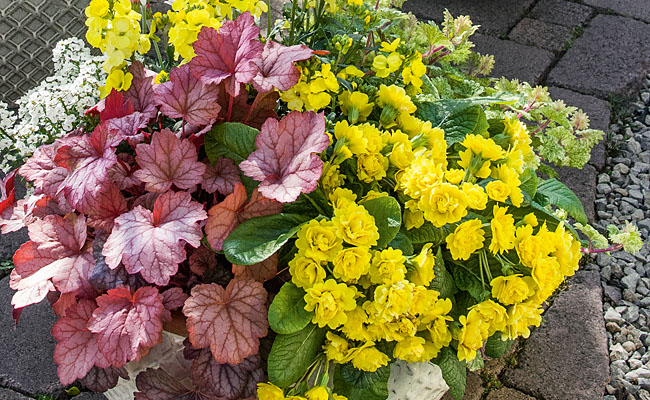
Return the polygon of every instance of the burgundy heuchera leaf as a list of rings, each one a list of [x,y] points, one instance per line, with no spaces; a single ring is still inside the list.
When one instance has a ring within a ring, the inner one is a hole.
[[[259,263],[251,265],[240,265],[232,264],[232,271],[236,278],[245,279],[251,279],[263,283],[275,277],[277,273],[277,268],[279,260],[277,252],[265,260]]]
[[[111,365],[100,351],[97,341],[97,335],[86,328],[96,306],[94,300],[82,299],[77,304],[72,306],[66,311],[66,315],[58,320],[52,328],[52,333],[57,342],[54,351],[54,360],[58,366],[57,372],[61,382],[64,385],[70,384],[77,379],[82,378],[95,366],[105,368]]]
[[[234,189],[233,193],[229,195],[220,203],[212,207],[209,211],[208,220],[205,227],[208,242],[213,249],[218,250],[222,250],[224,241],[230,233],[242,222],[247,219],[257,216],[262,216],[276,214],[282,211],[282,204],[275,201],[267,199],[260,195],[257,189],[255,189],[248,204],[246,204],[247,192],[242,184],[237,184]]]
[[[162,367],[157,369],[149,368],[137,375],[136,382],[138,391],[135,394],[135,400],[223,400],[210,392],[205,393],[198,390],[196,386],[187,381],[186,376],[167,373]]]
[[[196,348],[203,348],[209,346],[213,356],[218,363],[239,364],[247,357],[257,353],[259,348],[259,338],[266,336],[268,332],[268,325],[266,309],[266,302],[267,294],[261,283],[250,280],[243,280],[235,279],[230,282],[226,289],[217,284],[203,284],[195,286],[192,290],[190,298],[184,303],[183,312],[187,318],[187,326],[191,343]]]
[[[130,274],[140,272],[145,281],[163,286],[168,284],[170,276],[177,272],[178,264],[186,259],[185,243],[189,243],[193,247],[198,247],[203,236],[201,229],[197,223],[207,218],[207,214],[200,203],[192,201],[189,192],[168,192],[160,196],[155,202],[152,212],[141,206],[137,206],[129,212],[122,215],[115,219],[115,224],[102,252],[110,268],[115,269],[122,263]]]
[[[159,84],[155,88],[155,97],[156,103],[160,105],[162,113],[171,118],[182,118],[187,123],[198,126],[208,125],[214,122],[218,115],[221,107],[217,102],[218,90],[217,85],[204,84],[190,72],[190,66],[186,64],[179,67],[172,69],[170,75],[170,81]]]
[[[128,68],[133,76],[132,82],[130,87],[126,93],[127,98],[131,101],[135,112],[139,112],[147,116],[148,119],[156,117],[158,112],[155,104],[154,95],[154,85],[155,73],[145,68],[143,64],[135,60]]]
[[[270,119],[265,122],[256,140],[257,150],[250,154],[248,158],[240,163],[241,170],[249,177],[261,182],[258,188],[261,194],[270,199],[285,203],[295,201],[301,193],[309,193],[315,189],[322,172],[323,163],[318,154],[325,150],[329,144],[329,138],[325,132],[325,119],[323,113],[317,114],[310,112],[302,113],[293,111],[279,121]]]
[[[311,49],[303,44],[287,47],[273,41],[269,41],[265,44],[261,58],[255,61],[258,68],[257,73],[253,79],[253,86],[260,92],[267,92],[275,89],[284,91],[289,89],[299,81],[300,77],[300,71],[294,66],[294,62],[305,60],[309,59],[312,55]]]
[[[121,139],[110,133],[105,123],[100,125],[89,135],[65,138],[63,147],[59,147],[55,160],[58,165],[66,168],[69,172],[58,189],[58,193],[63,192],[69,204],[83,213],[97,194],[109,183],[108,174],[108,169],[117,162],[115,148]]]
[[[240,363],[235,365],[218,363],[207,348],[200,351],[199,356],[192,360],[191,369],[192,381],[195,382],[200,390],[206,392],[211,392],[225,400],[235,400],[249,396],[249,387],[253,387],[264,378],[264,374],[261,368],[261,357],[257,354],[249,356]]]
[[[136,160],[142,169],[135,171],[134,176],[144,182],[147,191],[158,193],[163,193],[168,190],[174,185],[181,189],[187,189],[202,182],[205,169],[205,165],[199,162],[196,148],[192,142],[187,139],[180,139],[167,128],[153,134],[151,144],[139,144],[136,148]]]
[[[189,266],[192,272],[200,276],[204,274],[206,270],[217,267],[217,260],[214,252],[203,245],[193,251],[189,258]]]
[[[87,229],[84,217],[71,214],[65,218],[55,215],[48,216],[29,225],[29,233],[31,241],[24,244],[15,254],[13,259],[15,267],[11,274],[10,287],[17,291],[12,298],[12,304],[16,308],[21,308],[41,301],[49,291],[57,290],[63,293],[73,293],[89,286],[88,281],[89,274],[95,265],[90,246],[85,246],[86,241]]]
[[[196,55],[189,63],[192,73],[196,76],[205,84],[218,84],[223,81],[227,92],[232,96],[238,96],[241,84],[250,83],[257,71],[254,61],[259,58],[262,52],[263,46],[259,39],[260,30],[255,24],[251,14],[246,12],[233,21],[227,21],[220,28],[218,32],[214,28],[204,27],[199,34],[197,41],[193,44]]]
[[[138,361],[141,357],[148,353],[149,349],[159,343],[162,337],[162,322],[161,317],[165,310],[162,299],[156,287],[142,287],[133,293],[127,288],[121,287],[110,290],[105,294],[97,298],[98,308],[94,310],[88,324],[88,329],[98,335],[97,340],[100,350],[113,367],[120,367],[132,360]]]
[[[215,165],[207,164],[203,177],[203,181],[201,185],[204,190],[209,193],[214,193],[217,191],[223,195],[227,195],[233,192],[235,185],[241,182],[238,169],[233,160],[223,157],[218,159]]]
[[[123,367],[119,368],[107,367],[109,368],[103,368],[93,367],[84,378],[80,378],[80,384],[94,392],[104,392],[116,386],[120,376],[124,379],[129,379],[129,376],[127,372]]]

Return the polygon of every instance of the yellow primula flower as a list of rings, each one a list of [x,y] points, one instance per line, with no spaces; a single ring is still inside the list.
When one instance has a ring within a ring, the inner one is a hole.
[[[417,256],[411,258],[409,265],[411,268],[407,274],[407,279],[416,285],[428,287],[431,282],[435,277],[434,269],[435,261],[435,256],[431,250],[432,243],[427,243],[422,248],[420,252]]]
[[[428,152],[423,154],[418,155],[404,171],[399,180],[399,188],[408,196],[414,199],[417,199],[429,192],[442,183],[444,176],[444,171],[441,165],[428,156]]]
[[[519,207],[523,201],[523,194],[520,188],[521,182],[519,178],[519,175],[515,169],[504,164],[495,168],[494,172],[492,174],[494,178],[499,180],[509,187],[509,196],[513,205]]]
[[[538,226],[538,220],[535,214],[533,213],[529,213],[522,219],[523,223],[531,226],[534,227]]]
[[[380,180],[386,176],[386,172],[389,166],[389,161],[385,156],[380,153],[365,153],[357,156],[357,175],[360,180],[367,183]]]
[[[502,339],[506,340],[509,339],[513,340],[520,336],[527,338],[530,336],[530,326],[539,326],[541,322],[541,315],[543,311],[538,304],[531,302],[525,302],[512,305],[508,310],[508,317],[506,323],[506,331],[502,335]]]
[[[538,299],[541,301],[546,300],[561,283],[563,280],[563,276],[560,269],[560,265],[555,257],[544,257],[536,259],[533,263],[532,271],[531,275],[539,287]]]
[[[488,197],[484,190],[481,186],[467,182],[462,184],[461,189],[466,195],[468,200],[468,208],[478,210],[484,210],[487,206]]]
[[[357,352],[352,360],[352,363],[354,367],[360,370],[368,372],[374,372],[378,369],[383,366],[388,365],[390,358],[386,355],[377,349],[377,348],[373,346],[371,347],[364,347],[359,351]]]
[[[329,393],[327,389],[325,387],[321,386],[315,386],[309,390],[305,393],[305,397],[309,400],[329,400]]]
[[[284,394],[282,389],[275,385],[271,383],[257,383],[257,396],[259,400],[285,400]]]
[[[368,315],[361,305],[356,307],[356,308],[346,313],[348,320],[340,329],[350,340],[365,341],[372,339],[365,325],[368,323]]]
[[[357,294],[356,287],[349,287],[343,283],[337,283],[334,279],[329,279],[323,283],[317,283],[313,287],[306,289],[306,293],[304,299],[306,303],[304,310],[315,313],[311,321],[321,327],[327,326],[331,329],[335,329],[346,323],[347,319],[345,312],[353,310],[356,306],[355,298]]]
[[[478,219],[472,219],[461,224],[455,229],[453,233],[449,234],[446,239],[447,247],[450,252],[453,259],[456,260],[468,260],[471,255],[477,250],[483,248],[484,238],[485,231],[482,228],[482,222]]]
[[[292,277],[292,282],[297,286],[305,289],[313,287],[315,284],[322,283],[326,276],[326,272],[319,262],[311,258],[298,254],[289,262],[289,271]]]
[[[330,202],[335,209],[339,209],[343,208],[349,204],[355,202],[357,198],[356,194],[353,193],[350,189],[344,188],[336,188],[329,196]]]
[[[334,134],[337,140],[344,140],[349,149],[354,155],[358,155],[367,153],[368,142],[367,138],[363,136],[363,131],[356,126],[351,126],[346,120],[335,123]]]
[[[488,197],[498,202],[505,202],[508,197],[511,193],[511,189],[510,186],[499,180],[494,180],[487,184],[485,189]]]
[[[323,347],[324,352],[328,360],[332,360],[336,363],[342,364],[350,361],[353,355],[347,340],[335,334],[331,331],[326,332],[326,341]]]
[[[299,254],[320,262],[331,262],[342,248],[342,240],[337,234],[337,230],[332,221],[322,220],[311,220],[298,231],[295,244],[298,249]]]
[[[364,207],[353,203],[350,203],[341,208],[335,208],[334,213],[334,217],[332,221],[337,228],[337,232],[344,241],[354,246],[367,247],[375,246],[379,237],[378,229],[375,224],[375,220]]]
[[[534,293],[530,280],[525,278],[520,274],[514,274],[516,275],[504,276],[500,276],[493,279],[490,283],[492,287],[491,295],[504,305],[509,305],[523,302]]]
[[[387,284],[389,285],[401,281],[405,278],[406,270],[405,263],[406,259],[403,255],[402,251],[398,249],[389,248],[384,250],[375,252],[370,267],[369,271],[371,282],[377,284]]]
[[[407,204],[404,211],[404,215],[403,219],[404,225],[408,231],[415,228],[419,228],[425,223],[424,217],[424,213],[417,208],[416,203],[412,200],[410,200],[406,203],[411,203],[412,206]]]
[[[480,349],[487,338],[487,327],[482,320],[478,313],[470,311],[467,316],[463,315],[460,316],[459,321],[461,325],[461,329],[455,333],[454,338],[458,340],[458,347],[457,356],[460,361],[466,360],[468,362],[473,360],[476,356],[476,351]]]
[[[505,329],[507,316],[507,312],[505,308],[499,304],[491,300],[486,300],[471,307],[470,307],[469,311],[473,310],[478,314],[485,324],[489,325],[488,332],[488,336],[491,336],[498,331],[502,331]]]
[[[403,360],[410,363],[429,361],[425,357],[426,354],[424,344],[425,346],[426,341],[423,337],[413,336],[398,342],[395,347],[393,353],[393,357]]]
[[[346,176],[340,173],[340,166],[329,162],[325,162],[323,168],[323,174],[321,178],[320,182],[324,190],[327,194],[331,193],[337,188],[344,184]]]
[[[415,285],[405,280],[389,285],[380,285],[375,288],[373,305],[376,312],[373,317],[386,321],[391,320],[400,316],[408,312],[411,306],[413,301]],[[373,316],[369,312],[369,316]]]
[[[423,194],[418,205],[420,209],[424,212],[424,217],[434,225],[439,228],[449,223],[454,223],[460,221],[467,213],[468,200],[464,192],[460,190],[457,186],[446,183],[442,183],[427,190]]]
[[[493,218],[490,222],[491,225],[492,239],[489,249],[492,253],[502,253],[513,248],[514,248],[515,232],[514,220],[513,216],[507,213],[507,207],[500,207],[496,204],[493,208]]]
[[[450,169],[452,170],[447,170],[445,173],[445,178],[447,182],[455,185],[459,185],[461,183],[464,178],[465,174],[465,170],[461,169]]]
[[[332,262],[334,266],[332,272],[335,278],[345,282],[355,283],[359,280],[361,276],[368,273],[370,266],[371,255],[368,248],[364,247],[351,247],[340,250]]]
[[[369,99],[368,95],[359,91],[351,92],[347,90],[340,94],[341,108],[342,112],[346,115],[351,123],[355,123],[358,121],[364,122],[373,110],[374,103],[368,101]]]
[[[377,105],[383,109],[380,118],[380,122],[384,127],[389,128],[395,124],[395,119],[402,113],[412,114],[417,108],[406,93],[404,89],[396,85],[386,86],[381,84],[377,96]]]
[[[376,72],[376,76],[380,78],[384,78],[388,77],[391,73],[395,72],[399,69],[402,64],[402,58],[399,53],[393,52],[387,56],[381,55],[377,55],[373,60],[372,69]]]

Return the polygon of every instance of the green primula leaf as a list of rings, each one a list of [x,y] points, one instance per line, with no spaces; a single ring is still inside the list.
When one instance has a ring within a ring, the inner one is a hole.
[[[538,185],[537,191],[544,195],[548,199],[549,203],[565,210],[578,222],[584,224],[588,223],[587,217],[582,204],[574,192],[562,183],[555,179],[549,179]]]
[[[333,214],[333,209],[327,198],[321,189],[317,189],[309,194],[302,193],[295,202],[285,204],[284,209],[284,213],[301,214],[307,214],[312,215],[315,217],[320,214],[324,214],[330,216]]]
[[[374,381],[371,385],[364,387],[358,387],[346,381],[346,380],[343,376],[343,366],[337,366],[334,378],[334,392],[338,394],[346,396],[350,400],[385,400],[388,396],[388,381],[390,373],[390,366],[384,367],[375,372]],[[384,368],[388,368],[387,372],[379,374],[379,372]]]
[[[534,201],[529,206],[518,208],[509,207],[508,213],[512,214],[516,221],[517,220],[523,219],[527,214],[532,213],[537,217],[539,223],[542,224],[544,221],[550,231],[554,231],[562,220],[560,219],[547,209],[538,203]],[[570,224],[565,223],[564,227],[572,233],[576,238],[580,238],[574,227]],[[538,191],[536,198],[540,197],[541,193]]]
[[[408,237],[402,232],[398,232],[394,239],[387,245],[390,247],[396,249],[400,249],[405,256],[413,255],[414,251],[413,245]]]
[[[453,349],[449,347],[444,347],[440,352],[437,358],[433,359],[432,362],[440,367],[445,381],[450,388],[451,395],[457,400],[461,400],[464,396],[466,383],[466,363],[459,361]]]
[[[374,372],[367,372],[354,368],[351,363],[347,363],[340,366],[340,372],[341,376],[345,382],[359,389],[365,389],[375,385],[378,382],[386,381],[387,382],[390,375],[390,366],[388,365],[380,368]]]
[[[311,217],[302,215],[281,213],[274,215],[252,218],[243,222],[232,232],[224,242],[223,247],[224,254],[231,263],[239,265],[251,265],[265,260],[278,250],[290,239],[296,234],[303,224],[309,221]]]
[[[537,192],[538,180],[537,176],[534,170],[528,168],[521,174],[520,179],[521,183],[520,188],[524,196],[524,200],[529,204],[535,196]]]
[[[467,261],[468,265],[467,267],[456,265],[451,269],[455,285],[461,290],[467,291],[471,296],[479,302],[488,298],[490,294],[489,287],[489,283],[485,277],[483,277],[485,285],[482,282],[479,273],[480,273],[478,267],[474,271],[470,271],[469,264],[472,260],[472,258],[478,258],[474,256]]]
[[[393,240],[399,231],[402,222],[401,217],[401,209],[397,200],[392,197],[382,197],[364,201],[361,205],[373,216],[380,235],[377,245],[378,248],[382,249]]]
[[[282,287],[271,303],[268,314],[268,319],[270,327],[277,333],[282,334],[290,334],[298,332],[307,326],[312,318],[312,314],[304,309],[306,304],[304,300],[305,291],[295,285],[291,282],[287,282]]]
[[[318,327],[317,325],[310,324],[299,331],[289,335],[280,334],[276,336],[269,354],[267,363],[269,380],[274,384],[280,387],[285,388],[300,379],[315,359],[317,355],[321,350],[327,329]]]
[[[510,348],[514,342],[513,340],[502,341],[501,337],[501,333],[497,332],[486,341],[485,348],[485,355],[492,358],[499,358],[505,354]]]
[[[490,127],[484,111],[481,105],[504,104],[514,104],[518,99],[510,96],[508,97],[477,97],[462,99],[445,99],[432,102],[424,102],[419,104],[416,116],[424,120],[430,121],[434,126],[438,126],[445,131],[445,138],[449,146],[462,141],[467,134],[478,134],[482,135],[486,133]]]
[[[408,230],[403,231],[405,234],[413,244],[429,243],[433,243],[435,245],[442,243],[444,235],[445,235],[443,230],[439,228],[434,227],[430,222],[426,221],[420,228],[415,228]]]
[[[231,159],[237,164],[246,159],[252,152],[256,150],[256,139],[258,132],[256,129],[241,123],[233,122],[225,122],[215,126],[206,134],[205,141],[205,149],[208,157],[213,164],[221,157],[226,157]]]
[[[429,285],[431,289],[437,290],[442,298],[451,298],[457,291],[453,276],[448,271],[445,266],[444,257],[443,259],[441,248],[439,248],[435,259],[434,269],[435,277]]]

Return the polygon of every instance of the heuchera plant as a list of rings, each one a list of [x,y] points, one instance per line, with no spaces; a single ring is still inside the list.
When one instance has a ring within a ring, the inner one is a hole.
[[[228,234],[248,218],[282,213],[283,204],[315,189],[324,164],[318,156],[330,143],[323,114],[292,112],[279,121],[274,111],[278,96],[276,90],[288,90],[301,76],[293,62],[310,58],[313,52],[304,45],[287,47],[271,41],[263,44],[252,16],[246,12],[233,21],[224,22],[219,31],[204,27],[195,43],[196,58],[170,72],[169,81],[155,85],[154,74],[137,61],[128,68],[134,79],[128,92],[113,92],[87,113],[97,124],[88,131],[76,131],[38,150],[17,172],[34,186],[34,194],[15,203],[13,185],[15,171],[3,180],[0,207],[3,234],[28,226],[30,240],[15,253],[10,285],[16,292],[12,300],[16,320],[23,308],[48,298],[59,318],[52,330],[57,343],[54,356],[61,382],[67,385],[79,379],[92,390],[105,390],[115,385],[119,376],[126,377],[125,364],[140,359],[161,341],[163,328],[174,320],[185,317],[187,376],[172,376],[161,370],[147,370],[137,377],[139,399],[161,399],[193,393],[199,398],[254,398],[256,384],[264,380],[259,353],[260,339],[268,335],[267,292],[262,284],[277,275],[277,254],[254,266],[231,265],[219,253]],[[246,84],[255,89],[249,94]]]

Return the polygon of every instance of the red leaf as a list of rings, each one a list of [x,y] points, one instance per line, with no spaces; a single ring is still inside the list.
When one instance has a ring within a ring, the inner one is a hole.
[[[103,368],[93,367],[85,377],[80,379],[80,384],[94,392],[104,392],[116,386],[120,376],[124,379],[129,379],[129,376],[127,372],[124,368],[112,368],[114,367]]]
[[[57,342],[54,351],[54,361],[58,364],[57,372],[61,382],[64,385],[70,384],[77,379],[82,378],[95,366],[105,368],[109,366],[109,362],[100,351],[97,341],[97,335],[86,328],[96,306],[95,302],[87,299],[81,299],[78,303],[70,308],[65,316],[57,320],[52,329],[52,333]]]
[[[201,245],[200,247],[193,251],[189,258],[189,266],[192,272],[200,276],[204,274],[207,269],[214,268],[217,266],[217,260],[214,252],[205,246]]]
[[[223,81],[227,92],[232,96],[238,96],[241,83],[250,83],[256,73],[258,67],[253,62],[261,56],[263,46],[259,39],[260,30],[255,24],[251,14],[246,12],[233,21],[226,21],[218,31],[212,28],[205,27],[200,31],[197,41],[193,44],[196,55],[189,63],[192,73],[199,78],[205,84],[218,84]]]
[[[184,122],[199,126],[207,125],[213,123],[219,114],[220,106],[217,102],[218,90],[216,85],[204,84],[190,72],[190,66],[186,64],[179,67],[172,69],[170,75],[170,81],[160,84],[155,87],[155,102],[161,106],[161,112],[167,116],[173,118],[183,118]]]
[[[222,250],[223,243],[229,234],[242,222],[247,219],[257,216],[261,216],[275,214],[281,212],[282,206],[280,203],[267,199],[260,195],[255,189],[248,204],[246,204],[246,190],[242,184],[237,184],[234,189],[233,193],[229,195],[220,203],[212,207],[208,213],[208,220],[205,227],[208,242],[213,249],[218,251]]]
[[[111,183],[104,187],[97,197],[93,199],[87,210],[88,216],[87,224],[91,227],[109,232],[111,232],[115,218],[128,211],[126,200],[118,187]]]
[[[118,161],[114,151],[120,139],[110,133],[106,124],[101,124],[90,135],[66,138],[63,146],[59,148],[55,158],[57,165],[66,167],[69,172],[59,187],[57,194],[63,192],[68,203],[83,213],[95,197],[109,181],[107,171]]]
[[[175,134],[168,129],[164,129],[152,136],[151,144],[139,144],[136,148],[136,160],[142,169],[135,171],[134,176],[144,182],[146,190],[151,192],[162,193],[168,190],[174,185],[181,189],[187,189],[202,182],[205,165],[197,161],[198,157],[196,148],[190,140],[177,138]]]
[[[58,165],[54,160],[58,150],[61,146],[60,141],[55,143],[38,147],[33,154],[19,170],[19,174],[34,185],[35,188],[39,189],[45,194],[56,199],[59,187],[68,174],[67,169]]]
[[[261,357],[257,354],[250,356],[245,359],[240,363],[235,365],[218,363],[214,358],[209,350],[206,349],[201,351],[199,356],[192,361],[191,368],[192,381],[196,383],[199,390],[214,394],[225,400],[235,400],[241,398],[246,390],[250,380],[255,380],[253,373],[261,369]]]
[[[48,292],[56,289],[62,293],[73,293],[89,286],[88,279],[89,273],[95,265],[90,249],[85,247],[87,229],[84,217],[79,217],[72,215],[68,218],[64,218],[57,215],[50,215],[29,225],[30,242],[24,243],[15,254],[13,259],[15,267],[11,274],[10,287],[17,291],[12,298],[12,304],[16,308],[20,308],[39,302],[46,296]]]
[[[122,287],[110,290],[105,294],[97,298],[98,307],[92,314],[88,327],[91,332],[98,334],[97,341],[100,347],[100,351],[113,366],[118,368],[133,360],[137,361],[162,339],[162,324],[161,317],[165,309],[160,295],[156,287],[142,287],[133,294],[126,288]]]
[[[172,310],[177,309],[182,307],[189,296],[183,292],[182,288],[178,287],[173,287],[161,293],[164,305],[167,310]]]
[[[120,118],[132,114],[135,110],[133,105],[128,97],[126,97],[124,92],[114,90],[104,99],[100,101],[96,107],[100,114],[100,120],[103,122],[115,118]]]
[[[185,243],[189,243],[193,247],[198,247],[203,236],[202,232],[197,222],[207,218],[205,211],[200,203],[192,201],[188,192],[167,192],[159,197],[154,204],[153,212],[139,206],[115,219],[115,225],[102,251],[110,268],[115,269],[122,262],[129,273],[133,274],[140,272],[144,279],[148,282],[163,286],[168,284],[170,276],[177,272],[178,264],[186,259]]]
[[[216,361],[220,363],[238,364],[247,357],[257,353],[259,348],[259,338],[264,337],[268,332],[268,326],[266,304],[267,294],[261,283],[249,280],[236,280],[231,280],[226,289],[216,284],[203,284],[195,286],[192,290],[190,298],[184,303],[183,312],[187,317],[187,326],[191,343],[195,348],[203,348],[209,346]]]
[[[53,310],[57,316],[61,317],[65,317],[68,309],[72,306],[77,304],[77,299],[75,293],[62,293],[64,294],[59,294],[58,298],[52,305]],[[50,295],[56,292],[51,292],[47,294]]]
[[[325,132],[325,119],[323,113],[317,114],[312,112],[302,113],[293,111],[279,121],[270,119],[265,122],[256,140],[257,150],[250,154],[247,160],[241,161],[240,166],[242,172],[253,179],[260,181],[259,190],[265,197],[285,203],[295,201],[301,193],[309,193],[315,189],[322,172],[323,163],[318,154],[325,150],[329,144],[329,138]]]
[[[257,264],[245,266],[233,264],[232,271],[236,278],[243,279],[251,279],[263,283],[275,277],[277,273],[278,259],[277,253],[275,253],[265,260]]]
[[[184,376],[171,375],[162,369],[157,369],[149,368],[137,375],[136,383],[139,392],[135,392],[135,400],[223,400],[211,393],[203,393],[196,390],[193,385],[189,385]]]
[[[151,119],[157,116],[158,112],[154,99],[154,79],[156,74],[152,71],[146,69],[142,63],[135,61],[128,68],[133,76],[132,82],[130,87],[126,93],[126,97],[129,99],[133,106],[135,111],[146,115],[147,119]]]
[[[298,82],[300,78],[300,70],[294,66],[294,62],[310,59],[313,51],[303,44],[287,47],[272,41],[268,41],[265,45],[260,59],[256,60],[258,71],[256,75],[253,79],[253,86],[260,92],[267,92],[275,89],[283,91],[288,90]]]
[[[110,133],[128,141],[130,144],[134,145],[143,141],[144,139],[144,134],[139,131],[148,126],[149,116],[139,112],[134,112],[134,113],[118,118],[111,119],[106,122],[107,128]]]
[[[248,104],[248,92],[242,91],[234,100],[230,121],[233,122],[242,122],[259,130],[264,122],[269,118],[277,118],[275,111],[279,97],[279,93],[275,91],[259,93],[252,104]],[[220,117],[225,118],[227,110],[222,109]]]
[[[241,182],[239,174],[239,170],[232,160],[228,158],[219,158],[214,166],[210,164],[206,164],[206,168],[203,177],[203,181],[201,185],[204,190],[209,193],[215,193],[216,191],[225,196],[233,192],[235,185]]]
[[[141,184],[140,180],[133,175],[134,170],[127,165],[134,161],[134,157],[127,154],[122,153],[118,155],[118,160],[123,161],[117,163],[109,169],[108,174],[110,180],[117,185],[120,190],[124,190],[131,187]]]
[[[3,178],[0,183],[0,215],[7,209],[13,208],[15,200],[14,181],[16,170],[14,170]]]

